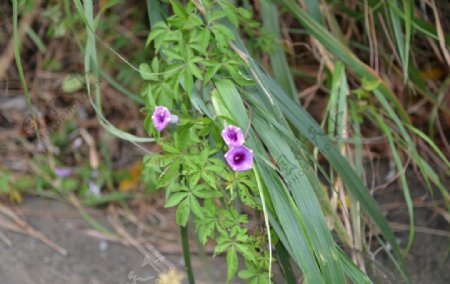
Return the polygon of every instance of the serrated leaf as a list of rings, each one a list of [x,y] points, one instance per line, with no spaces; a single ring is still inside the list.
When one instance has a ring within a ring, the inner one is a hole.
[[[239,199],[246,205],[252,208],[259,209],[260,211],[261,207],[261,206],[257,199],[250,193],[248,188],[242,184],[238,186]]]
[[[234,35],[231,30],[224,25],[220,24],[216,24],[211,28],[214,34],[216,35],[220,34],[223,35],[226,40],[233,40],[235,39]]]
[[[243,279],[247,279],[251,278],[255,276],[255,274],[252,270],[248,270],[247,268],[247,270],[243,270],[239,271],[238,275],[239,277],[239,278]]]
[[[151,69],[155,72],[159,72],[159,62],[158,57],[155,56],[152,60],[151,65]]]
[[[189,14],[189,17],[187,21],[187,24],[184,25],[184,28],[189,30],[197,27],[202,25],[203,23],[203,21],[198,15],[194,14]]]
[[[159,188],[162,187],[167,186],[169,183],[177,178],[179,174],[179,170],[180,162],[178,161],[176,161],[168,167],[165,170],[159,177],[157,184]]]
[[[190,187],[193,188],[197,185],[199,181],[201,176],[201,172],[197,171],[195,171],[187,176],[187,179]]]
[[[189,200],[190,198],[190,207],[192,211],[193,211],[195,215],[201,219],[205,219],[204,218],[203,210],[200,204],[194,195],[190,195]]]
[[[164,49],[163,53],[167,56],[168,61],[177,60],[184,62],[185,60],[176,50],[170,49]]]
[[[213,236],[214,229],[215,225],[214,221],[210,222],[209,222],[201,226],[198,230],[199,237],[201,242],[203,245],[207,242],[207,238]]]
[[[211,190],[204,189],[202,190],[196,190],[192,193],[196,196],[204,199],[218,197],[222,196],[222,193],[214,190],[215,191]]]
[[[210,13],[208,13],[208,17],[209,23],[213,23],[212,22],[223,18],[226,17],[226,13],[222,10],[221,9],[217,9],[215,10],[214,10]]]
[[[166,208],[175,206],[180,203],[183,199],[187,197],[190,194],[187,192],[176,192],[172,194],[171,194],[165,204],[165,206]]]
[[[221,5],[221,6],[227,18],[233,26],[238,27],[239,22],[238,19],[237,15],[232,4],[226,1],[222,1],[218,3]]]
[[[153,73],[149,65],[145,63],[143,63],[139,65],[139,72],[142,78],[142,79],[147,80],[151,80],[155,81],[158,80],[158,76]]]
[[[200,50],[201,52],[205,52],[207,49],[209,45],[211,34],[209,30],[208,29],[204,29],[199,33],[198,37],[199,37]]]
[[[198,79],[201,80],[203,79],[203,75],[201,69],[196,66],[197,65],[196,64],[192,63],[192,62],[188,64],[188,68],[191,73]]]
[[[216,187],[217,189],[217,182],[216,177],[206,172],[202,172],[202,179],[210,186],[215,189]]]
[[[237,9],[239,14],[240,14],[240,16],[246,19],[251,19],[252,17],[252,13],[246,9],[241,7],[240,7]]]
[[[180,151],[176,148],[172,146],[167,143],[160,143],[161,148],[166,152],[174,154],[178,154],[179,152]]]
[[[161,21],[154,25],[154,26],[149,34],[148,38],[147,39],[146,46],[147,46],[158,37],[163,34],[168,32],[169,28],[165,22],[163,21]]]
[[[208,68],[205,74],[204,79],[204,84],[208,83],[215,75],[221,67],[222,66],[221,64],[217,64],[212,67]]]
[[[194,85],[193,78],[193,77],[191,73],[187,68],[183,73],[183,78],[184,88],[188,94],[189,96],[192,92],[193,86]]]
[[[175,0],[171,0],[170,3],[172,6],[173,11],[176,16],[183,18],[187,18],[188,15],[184,8],[179,2]]]
[[[223,252],[229,247],[231,246],[231,245],[230,241],[226,241],[226,242],[218,244],[218,246],[217,244],[214,251],[214,255],[217,255]]]
[[[146,162],[151,164],[151,166],[155,166],[161,168],[167,167],[169,165],[175,160],[177,159],[177,156],[175,155],[163,154],[165,155],[157,155],[153,156],[147,160],[148,161]]]
[[[234,247],[232,247],[228,250],[227,255],[227,280],[230,281],[233,279],[237,272],[238,268],[238,259],[236,251]]]

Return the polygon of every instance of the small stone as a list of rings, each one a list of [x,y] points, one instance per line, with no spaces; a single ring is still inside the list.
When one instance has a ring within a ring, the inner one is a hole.
[[[99,250],[103,252],[107,250],[109,246],[109,243],[106,241],[102,240],[101,242],[100,240],[99,246]]]

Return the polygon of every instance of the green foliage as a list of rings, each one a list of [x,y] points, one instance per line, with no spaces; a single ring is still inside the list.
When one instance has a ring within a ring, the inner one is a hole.
[[[242,59],[228,47],[231,40],[236,40],[233,32],[225,23],[225,18],[236,28],[241,21],[251,17],[247,10],[237,8],[226,1],[204,1],[205,12],[201,13],[191,1],[184,7],[177,1],[170,1],[174,14],[166,19],[155,24],[148,38],[147,45],[153,44],[155,56],[150,64],[142,63],[139,69],[141,76],[145,81],[141,94],[145,101],[149,114],[145,126],[149,134],[159,138],[158,143],[163,150],[162,154],[148,156],[144,160],[144,171],[156,172],[156,186],[166,189],[166,207],[176,207],[176,222],[185,227],[191,218],[194,222],[196,231],[202,244],[212,240],[216,243],[215,254],[226,254],[228,266],[228,281],[232,281],[238,272],[238,253],[244,258],[248,273],[243,275],[255,283],[268,283],[268,276],[260,278],[252,273],[267,274],[269,263],[269,252],[263,248],[267,246],[266,234],[259,224],[253,231],[248,231],[248,215],[239,213],[234,207],[237,200],[247,207],[262,210],[254,177],[251,172],[236,173],[230,170],[221,157],[225,148],[220,133],[224,121],[233,122],[228,118],[214,118],[191,112],[192,103],[195,99],[206,95],[207,90],[214,87],[212,79],[220,77],[230,78],[236,85],[249,86],[254,82],[241,72],[245,65]],[[180,117],[179,124],[171,129],[170,135],[161,135],[153,126],[150,119],[151,111],[159,104],[175,110]]]
[[[337,244],[339,240],[348,248],[366,251],[364,223],[368,216],[379,228],[384,238],[378,238],[381,244],[386,242],[392,245],[395,265],[406,279],[401,250],[380,209],[362,180],[362,123],[370,121],[386,136],[399,173],[406,169],[398,151],[404,151],[419,168],[427,182],[436,184],[447,201],[448,195],[438,176],[420,154],[414,142],[412,133],[427,142],[448,166],[448,162],[432,140],[411,124],[408,114],[388,84],[351,49],[356,43],[346,39],[333,14],[334,10],[341,12],[357,22],[365,15],[336,3],[333,9],[322,8],[317,1],[304,1],[304,6],[293,0],[279,1],[302,27],[301,33],[311,37],[328,54],[325,87],[329,100],[322,126],[337,137],[329,137],[304,108],[298,104],[296,90],[281,40],[282,34],[278,25],[270,25],[279,20],[272,1],[261,1],[264,26],[276,40],[273,45],[267,44],[268,38],[254,39],[255,35],[264,35],[250,11],[224,0],[212,1],[183,1],[170,0],[171,15],[167,17],[156,1],[147,1],[148,7],[159,7],[149,13],[152,28],[146,45],[154,57],[139,66],[139,72],[144,83],[141,89],[141,97],[148,115],[144,123],[145,128],[162,149],[162,153],[149,155],[144,158],[144,177],[166,192],[166,207],[176,207],[176,222],[184,228],[192,221],[201,243],[214,242],[216,254],[226,254],[228,281],[237,275],[251,283],[266,283],[271,281],[271,235],[277,239],[277,251],[285,247],[287,254],[280,253],[283,272],[289,271],[287,253],[296,262],[308,283],[343,283],[348,280],[357,283],[370,283],[368,277],[357,268]],[[385,21],[391,52],[396,52],[395,60],[402,70],[404,82],[418,73],[413,64],[410,45],[414,32],[420,32],[434,40],[448,41],[447,34],[442,38],[435,28],[414,17],[412,1],[367,1],[374,16]],[[220,134],[224,122],[240,126],[246,133],[247,144],[255,153],[254,171],[236,174],[222,160],[225,149]],[[80,0],[73,0],[88,29],[85,63],[87,75],[92,71],[97,80],[99,72],[94,35],[96,27],[91,0],[82,5]],[[152,125],[151,114],[158,105],[164,105],[181,118],[178,123],[159,133]],[[101,111],[98,84],[91,92],[95,94],[95,108],[103,124],[114,134],[134,142],[151,141],[129,136],[108,124]],[[413,238],[412,204],[406,179],[402,177],[403,190],[410,215],[410,237],[406,250],[411,246]],[[262,50],[268,52],[276,83],[254,58],[258,58]],[[328,174],[315,162],[319,150],[332,168]],[[423,87],[423,81],[409,83],[431,101],[437,101]],[[250,226],[247,215],[241,212],[242,207],[254,210],[256,226]],[[347,142],[355,144],[355,158],[342,151]],[[330,197],[338,193],[346,199],[333,207]],[[319,171],[329,180],[326,186],[318,179]],[[350,128],[354,129],[352,138],[341,135]],[[245,268],[239,271],[239,255],[243,257]],[[328,220],[333,222],[336,234],[332,236]],[[271,226],[264,226],[260,211]],[[350,225],[342,223],[344,218],[351,219]],[[350,209],[346,213],[347,197]],[[396,66],[388,64],[389,68],[396,70]],[[242,39],[250,35],[244,45]]]
[[[256,194],[256,186],[251,172],[237,173],[231,171],[222,159],[217,158],[217,154],[224,149],[219,139],[217,145],[206,142],[218,136],[219,127],[209,118],[200,117],[195,120],[187,116],[182,118],[175,132],[171,133],[171,137],[165,137],[158,142],[163,150],[163,154],[148,156],[144,159],[144,171],[152,171],[157,173],[157,186],[166,189],[166,207],[176,207],[176,221],[180,225],[185,227],[191,217],[194,221],[197,233],[202,244],[210,240],[216,240],[215,254],[227,253],[228,277],[230,282],[237,272],[238,259],[237,253],[241,254],[247,262],[260,269],[267,269],[268,261],[268,255],[266,250],[260,251],[266,241],[264,230],[256,230],[250,233],[246,227],[248,220],[247,214],[239,214],[233,206],[236,198],[251,208],[260,209],[261,206]]]

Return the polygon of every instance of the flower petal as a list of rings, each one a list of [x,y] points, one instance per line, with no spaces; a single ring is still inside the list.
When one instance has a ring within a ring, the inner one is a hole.
[[[222,133],[222,137],[227,145],[231,147],[233,147],[242,146],[245,142],[245,138],[242,129],[236,126],[232,125],[228,125],[223,129]]]
[[[249,170],[253,168],[253,150],[244,146],[238,146],[236,147],[232,147],[224,156],[228,164],[233,171],[245,171]]]
[[[166,128],[168,124],[169,124],[171,119],[171,115],[170,110],[163,106],[156,106],[154,112],[152,116],[152,120],[155,127],[158,131],[161,131]]]

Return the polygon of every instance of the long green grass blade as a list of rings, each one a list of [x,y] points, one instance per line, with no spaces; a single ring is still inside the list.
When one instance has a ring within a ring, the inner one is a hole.
[[[288,95],[252,61],[250,67],[259,78],[256,82],[265,84],[260,88],[269,91],[290,123],[316,146],[327,159],[340,176],[351,196],[361,203],[362,208],[367,212],[372,219],[378,226],[387,240],[391,243],[395,253],[399,258],[400,266],[404,269],[403,261],[401,258],[400,249],[393,234],[378,205],[345,158],[343,158],[327,136],[307,111],[290,99]],[[247,54],[247,60],[251,57]]]
[[[266,156],[264,148],[251,132],[247,145],[253,149],[256,156],[256,165],[269,193],[271,202],[273,206],[280,225],[285,233],[288,246],[296,249],[289,251],[300,267],[309,283],[325,283],[323,279],[313,251],[309,243],[309,240],[299,219],[300,214],[286,188],[273,171],[266,163],[266,159],[259,158]],[[214,105],[218,115],[233,118],[243,129],[249,122],[242,99],[232,83],[228,81],[214,81],[218,90],[218,94],[213,96]]]
[[[306,11],[319,23],[323,25],[325,24],[324,21],[322,14],[320,10],[320,0],[305,0],[304,2],[306,7]]]
[[[271,66],[272,67],[273,75],[276,80],[283,88],[294,100],[298,100],[298,94],[286,57],[283,47],[278,18],[277,8],[271,0],[261,0],[261,6],[263,22],[263,27],[275,37],[275,41],[272,48],[271,52],[269,53]]]
[[[73,0],[73,1],[78,12],[82,18],[86,26],[87,36],[84,61],[85,67],[85,77],[88,96],[92,106],[95,110],[100,123],[109,133],[124,140],[131,142],[146,152],[150,154],[148,150],[136,143],[154,142],[154,138],[143,137],[139,137],[126,132],[119,129],[112,124],[104,117],[101,105],[100,78],[100,70],[97,55],[95,29],[96,25],[95,25],[92,0],[88,0],[84,1],[84,7],[80,0]],[[92,99],[92,94],[94,94],[94,99]],[[93,76],[93,80],[91,80],[91,75]]]
[[[147,0],[147,9],[150,25],[152,27],[157,23],[163,19],[162,10],[160,9],[162,9],[161,5],[160,0]]]
[[[30,95],[26,81],[21,61],[20,50],[21,43],[18,34],[18,4],[17,0],[13,0],[13,34],[14,52],[15,60],[19,76],[20,81],[24,92],[28,108],[31,115],[34,120],[36,118],[33,109]]]
[[[414,223],[413,204],[408,184],[406,179],[405,170],[396,146],[394,140],[391,130],[380,115],[376,111],[372,111],[372,116],[374,116],[376,122],[387,138],[393,158],[395,162],[398,171],[400,175],[400,180],[402,184],[402,188],[405,200],[407,205],[409,221],[409,232],[408,241],[407,245],[405,249],[405,255],[410,249],[413,243],[414,239],[414,234],[415,230]]]

